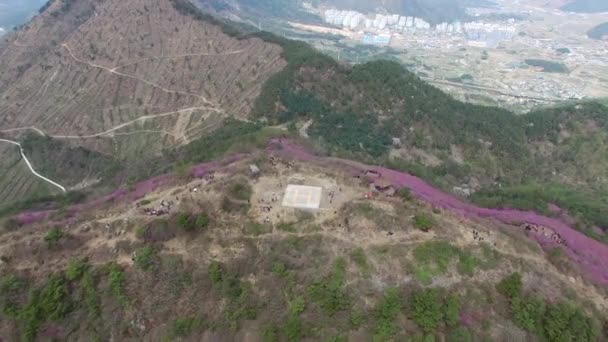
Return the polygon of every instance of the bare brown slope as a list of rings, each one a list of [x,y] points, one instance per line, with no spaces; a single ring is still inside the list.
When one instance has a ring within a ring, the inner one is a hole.
[[[164,148],[184,144],[221,125],[224,119],[231,116],[246,119],[262,86],[269,77],[286,65],[281,56],[281,47],[256,39],[239,39],[226,35],[217,25],[178,13],[170,0],[56,0],[41,14],[20,30],[5,37],[0,41],[0,135],[7,139],[22,140],[25,132],[45,134],[75,147],[81,146],[123,161],[135,158],[145,158],[161,153]],[[7,179],[0,179],[0,190],[11,194],[10,198],[24,199],[36,194],[36,187],[26,181],[39,182],[31,175],[24,173],[19,184]],[[94,181],[99,172],[91,172],[89,178],[65,177],[55,180],[69,187]],[[1,159],[15,153],[14,149],[1,149]],[[49,155],[57,163],[62,164],[59,156]],[[0,164],[0,173],[9,171]],[[34,159],[34,166],[42,164]]]
[[[9,36],[0,49],[0,129],[7,129],[28,126],[35,126],[50,135],[70,136],[103,134],[110,135],[117,126],[120,132],[139,122],[131,122],[145,115],[151,116],[140,121],[154,120],[154,115],[167,114],[157,128],[175,134],[174,141],[183,141],[187,131],[202,125],[202,113],[247,117],[253,99],[258,95],[260,87],[269,76],[283,67],[285,63],[280,58],[281,48],[256,39],[240,40],[227,36],[216,26],[178,13],[168,0],[145,1],[141,0],[119,1],[73,0],[67,11],[62,11],[63,1],[57,1],[42,15],[35,19],[23,30]]]

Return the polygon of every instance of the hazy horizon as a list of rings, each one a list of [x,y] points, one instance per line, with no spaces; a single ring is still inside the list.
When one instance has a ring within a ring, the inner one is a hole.
[[[9,30],[15,26],[23,24],[30,18],[38,12],[38,9],[48,0],[0,0],[0,29]],[[2,30],[0,30],[0,34],[2,34]]]

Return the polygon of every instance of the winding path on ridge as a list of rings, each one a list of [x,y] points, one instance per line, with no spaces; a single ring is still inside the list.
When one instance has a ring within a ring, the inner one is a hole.
[[[62,190],[63,193],[67,193],[66,188],[59,184],[41,175],[37,172],[34,169],[26,156],[20,143],[13,141],[4,139],[0,139],[0,142],[8,143],[16,146],[19,148],[20,154],[23,159],[27,165],[32,174],[50,184]]]
[[[146,84],[153,87],[161,90],[167,93],[177,94],[194,97],[198,98],[199,100],[215,109],[215,110],[220,111],[217,107],[217,104],[213,103],[203,96],[198,94],[191,93],[168,89],[154,83],[138,77],[116,71],[116,69],[121,68],[121,66],[114,68],[109,68],[104,66],[98,65],[88,61],[85,61],[75,56],[70,48],[67,44],[62,44],[62,46],[68,53],[72,59],[78,63],[87,65],[93,68],[96,68],[104,70],[115,75],[130,78]],[[139,61],[131,63],[134,64],[139,63]],[[169,56],[164,58],[170,58]]]

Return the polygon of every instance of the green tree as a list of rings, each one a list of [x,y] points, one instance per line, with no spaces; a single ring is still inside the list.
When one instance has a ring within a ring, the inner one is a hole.
[[[452,327],[458,324],[460,317],[460,308],[461,304],[460,300],[457,296],[453,295],[449,295],[445,301],[445,319],[446,325]]]
[[[56,246],[57,244],[65,235],[61,229],[57,227],[54,227],[48,231],[44,238],[45,242],[46,241],[49,248]]]
[[[440,324],[444,316],[442,310],[442,303],[441,303],[438,290],[434,289],[426,289],[414,292],[411,298],[411,318],[424,332],[433,332]]]
[[[391,338],[397,331],[397,327],[395,321],[401,311],[402,305],[400,296],[398,290],[395,288],[390,288],[385,292],[384,296],[377,306],[375,315],[376,317],[376,322],[373,334],[373,341],[378,342],[385,341]]]
[[[521,296],[522,285],[522,281],[520,273],[513,273],[506,277],[497,284],[497,290],[508,298],[510,299]]]
[[[427,214],[418,214],[414,216],[414,223],[417,228],[423,231],[427,231],[431,229],[435,224],[433,217]]]
[[[82,260],[75,259],[68,262],[65,272],[66,279],[69,281],[73,281],[79,279],[84,273],[87,270],[88,266],[86,262]]]
[[[136,266],[145,271],[150,271],[154,270],[158,267],[159,261],[158,249],[155,246],[147,245],[136,251],[134,262]]]

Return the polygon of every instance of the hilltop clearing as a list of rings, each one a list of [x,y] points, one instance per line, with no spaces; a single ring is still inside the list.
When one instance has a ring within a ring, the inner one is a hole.
[[[542,227],[512,226],[483,218],[455,204],[457,200],[403,174],[334,158],[317,158],[293,142],[276,140],[265,151],[257,151],[194,167],[191,173],[158,177],[100,201],[49,214],[45,218],[4,234],[0,249],[3,273],[0,301],[4,316],[0,328],[1,335],[27,340],[55,338],[69,340],[118,338],[122,340],[169,340],[181,338],[202,341],[246,340],[256,341],[345,339],[350,340],[400,340],[408,336],[454,340],[464,333],[466,342],[486,338],[502,340],[546,338],[553,342],[556,326],[565,334],[575,333],[585,341],[599,340],[608,308],[604,286],[596,283],[569,248],[577,248],[575,240],[564,234],[567,244],[555,244],[534,232]],[[299,210],[281,205],[289,183],[322,188],[319,210]],[[411,185],[411,195],[391,196],[369,187],[381,184],[371,170],[394,186]],[[562,314],[570,323],[561,327],[553,315]],[[579,328],[569,331],[572,323]],[[252,172],[252,162],[259,171]]]

